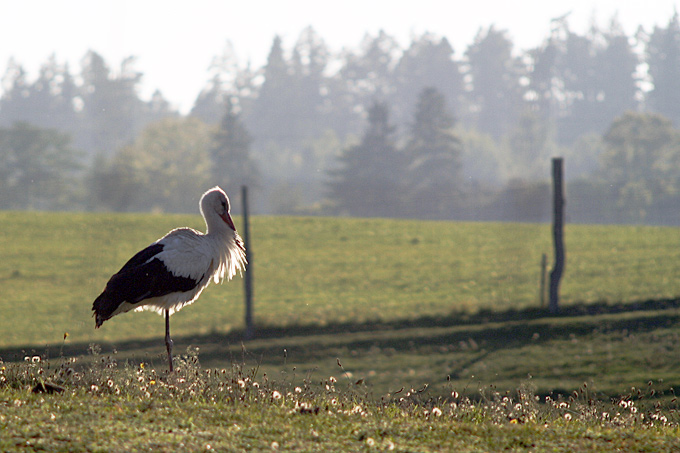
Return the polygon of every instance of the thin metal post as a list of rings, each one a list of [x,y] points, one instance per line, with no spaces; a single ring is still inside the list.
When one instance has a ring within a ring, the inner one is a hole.
[[[557,313],[559,310],[559,287],[565,264],[564,232],[564,208],[565,202],[563,194],[563,158],[553,158],[552,162],[553,184],[553,237],[555,257],[554,265],[550,273],[549,304],[549,309],[551,313]]]
[[[249,340],[254,338],[253,311],[253,277],[252,273],[253,257],[252,246],[249,233],[249,216],[248,209],[247,188],[244,184],[241,188],[243,211],[243,238],[246,251],[246,258],[247,262],[244,274],[245,317],[245,326],[244,339]]]

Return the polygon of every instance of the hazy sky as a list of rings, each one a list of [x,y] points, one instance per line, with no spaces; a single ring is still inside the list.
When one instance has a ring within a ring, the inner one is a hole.
[[[163,0],[0,0],[0,77],[4,74],[10,56],[22,64],[32,79],[36,77],[39,66],[54,52],[58,61],[69,61],[71,73],[79,73],[81,59],[89,48],[100,53],[114,70],[126,56],[137,56],[136,68],[144,74],[141,96],[146,100],[157,87],[173,105],[186,112],[208,80],[208,69],[213,58],[222,52],[228,40],[232,42],[239,58],[258,67],[264,63],[275,34],[281,35],[286,49],[291,48],[302,29],[311,25],[334,51],[357,46],[366,32],[374,34],[381,29],[398,39],[403,47],[408,44],[412,35],[427,31],[446,36],[460,57],[480,28],[495,24],[497,28],[507,30],[519,50],[535,47],[548,35],[551,19],[570,12],[569,21],[572,31],[585,32],[593,21],[606,28],[614,14],[630,35],[641,25],[650,31],[654,25],[666,26],[678,0],[623,1],[619,0],[520,0],[516,1],[500,0],[449,1],[445,0],[350,0],[334,1],[312,0],[247,0],[233,1],[197,0],[185,1]]]

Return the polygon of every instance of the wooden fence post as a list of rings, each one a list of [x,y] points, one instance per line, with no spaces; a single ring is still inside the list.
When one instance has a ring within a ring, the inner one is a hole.
[[[565,252],[563,235],[564,225],[564,208],[565,202],[563,192],[563,158],[552,158],[552,165],[553,187],[553,229],[554,255],[555,258],[554,265],[550,273],[549,296],[549,311],[556,314],[559,310],[559,287],[565,264]]]
[[[244,274],[245,319],[245,326],[244,339],[249,340],[253,338],[255,334],[253,322],[253,302],[252,298],[253,292],[253,279],[252,270],[253,258],[252,245],[250,241],[249,230],[249,216],[248,209],[247,186],[241,186],[241,191],[243,210],[243,238],[246,251],[246,258],[247,262]]]

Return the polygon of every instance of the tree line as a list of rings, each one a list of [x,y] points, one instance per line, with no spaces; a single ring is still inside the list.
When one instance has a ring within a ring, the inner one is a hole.
[[[358,47],[333,54],[313,27],[303,30],[291,49],[275,36],[265,65],[259,69],[240,62],[230,42],[214,61],[206,83],[188,114],[177,113],[158,90],[146,101],[137,95],[143,75],[135,69],[135,58],[126,58],[114,71],[95,50],[85,54],[78,74],[52,56],[31,81],[19,62],[12,59],[2,80],[4,92],[0,98],[0,207],[7,209],[85,209],[193,211],[197,194],[210,185],[223,184],[233,194],[241,183],[255,188],[256,212],[544,221],[549,217],[549,160],[554,154],[566,157],[568,211],[573,221],[677,223],[679,178],[672,164],[677,160],[677,130],[680,114],[680,22],[676,12],[665,25],[628,36],[613,18],[607,30],[594,27],[582,35],[571,30],[567,18],[551,21],[549,33],[537,47],[523,52],[515,49],[507,31],[483,27],[463,52],[456,52],[447,38],[427,33],[414,37],[406,49],[385,32],[366,36]]]

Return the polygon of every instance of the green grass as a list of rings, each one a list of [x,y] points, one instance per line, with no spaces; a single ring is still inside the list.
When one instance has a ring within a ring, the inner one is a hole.
[[[677,304],[641,306],[634,301],[672,298],[680,294],[680,235],[677,228],[625,227],[568,225],[566,230],[567,266],[562,288],[564,317],[549,317],[537,307],[540,254],[551,251],[549,225],[401,221],[397,220],[266,217],[254,217],[252,224],[255,290],[255,316],[259,337],[245,344],[247,355],[241,353],[242,305],[242,280],[209,287],[198,301],[173,317],[172,330],[177,347],[200,346],[205,366],[220,367],[237,357],[272,374],[295,370],[299,377],[337,375],[337,358],[352,375],[367,381],[377,396],[403,388],[430,385],[431,394],[440,394],[447,378],[459,388],[471,382],[473,390],[490,384],[511,390],[532,374],[538,392],[568,391],[593,380],[601,393],[612,396],[649,382],[663,380],[664,390],[680,384],[673,353],[678,347]],[[29,213],[0,212],[1,282],[4,296],[0,301],[0,358],[20,361],[27,353],[51,357],[81,355],[90,343],[102,344],[108,352],[116,348],[124,359],[149,360],[163,368],[163,319],[151,312],[119,315],[94,331],[90,305],[108,278],[135,252],[178,224],[201,228],[199,216],[121,214]],[[579,307],[596,307],[595,314],[583,317]]]
[[[632,396],[612,401],[597,399],[585,386],[568,398],[540,398],[527,384],[514,392],[486,391],[474,401],[451,390],[447,398],[425,399],[420,391],[407,391],[377,402],[367,396],[365,386],[327,378],[314,387],[307,379],[298,385],[284,379],[272,379],[239,366],[223,369],[203,369],[194,351],[179,359],[176,373],[157,372],[144,364],[120,365],[109,356],[94,355],[89,366],[74,372],[75,361],[69,360],[60,366],[36,360],[0,366],[0,430],[0,450],[115,451],[148,450],[160,451],[197,450],[238,451],[252,450],[357,451],[377,449],[383,451],[671,451],[680,448],[680,432],[677,412],[654,406],[643,406],[639,397]],[[39,392],[45,382],[54,393]]]
[[[599,315],[583,317],[577,310],[565,318],[543,317],[537,308],[540,254],[551,251],[549,225],[402,221],[378,219],[255,217],[252,222],[256,319],[260,338],[245,344],[251,364],[256,361],[271,374],[295,367],[299,376],[338,374],[336,359],[341,358],[348,371],[370,382],[376,394],[429,384],[435,392],[448,376],[459,387],[468,383],[514,388],[530,373],[541,393],[556,389],[568,391],[595,379],[599,390],[611,396],[652,380],[666,379],[665,389],[675,384],[678,369],[671,355],[678,343],[678,331],[667,324],[677,317],[677,307],[648,306],[646,310],[627,313],[638,300],[672,298],[680,294],[680,234],[673,228],[568,225],[566,230],[567,264],[562,290],[565,313],[572,307],[599,307]],[[132,254],[178,224],[202,228],[199,216],[152,215],[24,213],[1,212],[0,275],[4,296],[0,301],[0,344],[6,358],[23,359],[22,349],[53,357],[66,348],[70,355],[82,353],[90,342],[116,348],[127,358],[152,360],[163,367],[163,320],[154,313],[129,313],[114,318],[95,331],[89,307],[105,282]],[[241,354],[242,280],[209,287],[199,301],[173,317],[173,335],[179,347],[200,346],[206,366],[219,367]],[[489,324],[488,316],[497,312],[497,322]]]
[[[538,305],[539,265],[542,253],[552,254],[549,225],[434,222],[356,219],[256,217],[252,221],[256,321],[259,325],[280,327],[377,321],[412,320],[427,316],[438,317],[484,309],[497,310],[520,309]],[[42,346],[61,342],[64,333],[69,333],[69,341],[78,343],[123,341],[130,338],[158,338],[163,329],[162,320],[154,313],[126,314],[111,320],[95,332],[90,306],[108,279],[134,253],[176,226],[185,225],[203,229],[199,216],[121,214],[31,213],[1,212],[0,216],[0,283],[3,287],[0,347],[26,345]],[[566,227],[567,265],[562,287],[563,304],[632,301],[680,296],[680,233],[674,228],[591,226],[570,225]],[[221,286],[209,286],[199,301],[172,318],[174,335],[226,333],[243,326],[242,280],[237,279]]]
[[[553,317],[537,307],[540,254],[551,252],[549,225],[399,221],[393,220],[257,217],[252,220],[257,338],[242,344],[242,280],[209,287],[198,301],[172,318],[173,336],[178,353],[191,346],[182,372],[170,377],[165,372],[162,318],[152,313],[130,313],[115,317],[95,332],[90,306],[108,278],[135,252],[177,225],[203,228],[198,216],[0,212],[0,333],[0,366],[0,451],[25,448],[55,450],[165,450],[214,448],[229,451],[279,449],[354,451],[371,448],[401,451],[487,451],[510,450],[605,451],[624,450],[671,451],[679,446],[676,389],[680,384],[680,366],[675,355],[680,345],[680,236],[677,228],[625,227],[568,225],[566,229],[567,265],[562,287],[562,315]],[[64,394],[31,394],[30,389],[46,379],[64,385]],[[517,400],[530,393],[532,401],[520,415],[502,398]],[[88,355],[89,343],[102,344],[102,355]],[[237,380],[249,375],[247,398]],[[191,362],[195,349],[200,348],[200,364]],[[618,403],[634,401],[635,413]],[[65,366],[75,369],[66,377],[60,374]],[[284,397],[272,400],[274,390]],[[434,406],[443,413],[432,417]]]

